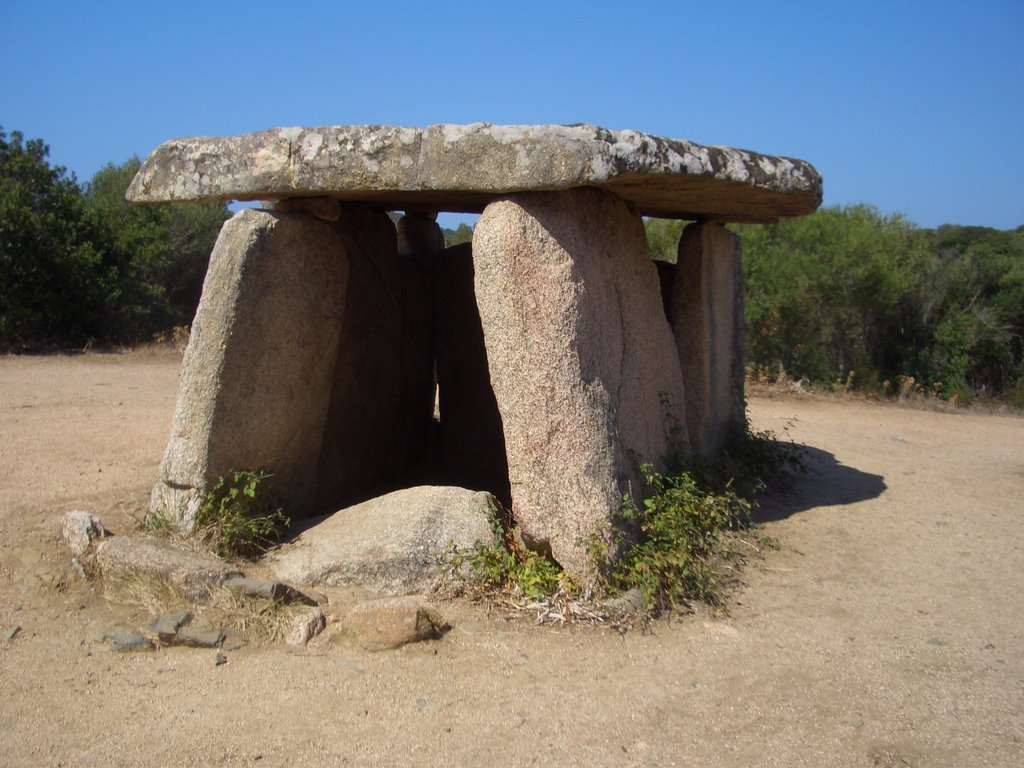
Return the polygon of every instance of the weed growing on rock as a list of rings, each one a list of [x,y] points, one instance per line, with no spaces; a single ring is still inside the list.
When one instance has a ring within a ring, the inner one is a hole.
[[[234,470],[223,476],[205,496],[195,518],[195,534],[220,557],[257,557],[281,538],[290,526],[290,520],[278,505],[269,481],[272,476],[261,470],[252,471]]]

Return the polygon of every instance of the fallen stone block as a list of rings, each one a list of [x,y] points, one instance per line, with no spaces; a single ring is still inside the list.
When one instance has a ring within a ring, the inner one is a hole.
[[[279,579],[295,584],[333,586],[359,585],[382,594],[395,595],[427,592],[434,588],[441,578],[439,562],[453,545],[459,548],[470,548],[476,541],[490,542],[494,535],[490,527],[495,501],[491,494],[444,486],[421,486],[391,493],[339,511],[302,533],[299,537],[268,556],[267,561]]]
[[[123,599],[126,589],[142,580],[158,580],[179,591],[190,600],[202,602],[208,599],[210,590],[220,585],[228,578],[242,575],[239,570],[215,558],[182,549],[162,540],[149,538],[115,537],[106,540],[98,546],[96,555],[106,594],[111,600]]]

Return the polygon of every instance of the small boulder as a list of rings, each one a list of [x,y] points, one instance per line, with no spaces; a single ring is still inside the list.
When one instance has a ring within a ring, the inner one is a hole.
[[[181,611],[171,614],[166,614],[157,617],[147,628],[160,642],[167,644],[172,644],[176,641],[179,630],[192,619],[192,614],[186,611]]]
[[[174,644],[196,648],[219,648],[223,643],[225,637],[224,633],[209,620],[202,618],[198,618],[191,621],[176,632]]]
[[[139,633],[132,631],[119,631],[110,636],[111,647],[114,652],[123,653],[154,650],[155,647],[152,642]]]
[[[493,538],[490,520],[497,503],[491,494],[453,487],[421,486],[391,493],[339,511],[301,534],[296,540],[281,547],[268,561],[279,579],[296,584],[334,586],[359,585],[381,594],[398,595],[431,591],[441,578],[439,563],[451,546],[469,549],[476,541],[490,542]]]
[[[62,536],[74,558],[79,558],[87,552],[95,540],[103,538],[108,535],[100,520],[90,513],[83,511],[71,511],[65,514],[62,524]]]
[[[409,643],[438,638],[441,634],[443,622],[424,608],[414,599],[406,597],[366,601],[355,606],[347,615],[342,626],[342,636],[353,640],[366,650],[375,651],[393,649]]]
[[[286,638],[286,644],[294,646],[305,646],[314,637],[324,630],[326,626],[326,618],[320,607],[297,615],[293,620],[290,632]]]

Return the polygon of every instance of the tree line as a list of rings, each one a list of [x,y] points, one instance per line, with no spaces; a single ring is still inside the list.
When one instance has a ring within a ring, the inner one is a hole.
[[[823,208],[814,214],[769,225],[729,225],[742,237],[748,365],[764,376],[804,379],[814,384],[880,393],[922,390],[956,403],[981,396],[1000,398],[1024,409],[1024,226],[1011,231],[948,224],[935,229],[920,228],[899,214],[887,215],[868,205]],[[132,344],[192,321],[213,243],[229,212],[225,204],[128,206],[123,195],[139,166],[138,158],[106,166],[82,186],[61,167],[50,167],[46,144],[0,129],[0,351],[113,343]],[[673,262],[683,222],[649,219],[645,223],[653,258]],[[450,244],[472,238],[470,226],[444,232]]]
[[[124,199],[125,190],[141,164],[137,156],[119,165],[108,164],[82,185],[62,167],[49,165],[49,147],[40,139],[27,140],[15,130],[9,136],[0,127],[0,351],[18,351],[98,344],[130,344],[150,339],[154,334],[190,323],[197,304],[210,253],[222,223],[230,215],[225,204],[129,206]]]
[[[748,366],[772,379],[783,375],[821,386],[851,388],[877,394],[920,392],[964,404],[977,397],[998,398],[1024,409],[1024,226],[1011,231],[971,226],[943,225],[936,229],[920,228],[899,214],[887,215],[868,205],[823,208],[812,215],[768,225],[729,225],[742,238]],[[684,223],[651,219],[646,224],[654,258],[675,261],[675,242]]]

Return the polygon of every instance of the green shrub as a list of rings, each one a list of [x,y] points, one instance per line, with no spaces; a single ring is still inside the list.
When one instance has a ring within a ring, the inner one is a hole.
[[[565,575],[558,565],[541,554],[528,550],[512,551],[501,540],[488,545],[478,541],[472,549],[457,555],[456,569],[467,567],[469,580],[483,587],[493,589],[507,589],[520,592],[527,597],[540,598],[554,593]]]
[[[268,481],[273,476],[262,470],[251,471],[233,470],[219,480],[205,496],[195,518],[196,535],[221,557],[256,557],[285,535],[291,521],[276,502],[276,497]]]
[[[611,572],[609,586],[615,593],[636,588],[642,592],[647,609],[651,611],[671,607],[692,599],[713,603],[720,601],[714,564],[722,550],[721,532],[749,522],[750,503],[730,491],[714,494],[701,488],[687,472],[667,477],[655,471],[651,464],[643,464],[640,471],[650,491],[639,505],[628,495],[624,500],[621,517],[625,527],[636,531],[637,542],[626,547]]]
[[[658,612],[696,600],[717,604],[722,600],[722,564],[730,554],[725,532],[747,526],[753,497],[766,487],[766,482],[786,474],[787,470],[805,471],[798,446],[777,440],[771,432],[753,432],[745,421],[736,425],[716,460],[706,461],[682,454],[668,462],[669,470],[664,475],[645,462],[638,467],[645,489],[639,504],[627,494],[612,530],[606,537],[595,536],[587,542],[596,590],[616,594],[639,588],[648,612]],[[496,513],[491,521],[495,536],[490,545],[479,542],[470,550],[454,550],[445,565],[468,581],[488,589],[517,591],[529,597],[542,598],[556,593],[582,595],[553,560],[510,543]]]
[[[472,548],[460,550],[453,545],[449,547],[449,555],[440,566],[461,579],[488,590],[506,590],[517,591],[528,597],[539,598],[554,593],[565,579],[562,569],[550,559],[541,554],[516,545],[506,531],[501,509],[491,508],[491,528],[493,535],[491,543],[476,542]]]

